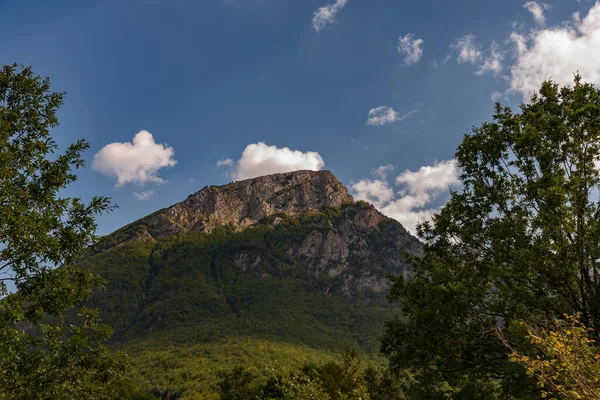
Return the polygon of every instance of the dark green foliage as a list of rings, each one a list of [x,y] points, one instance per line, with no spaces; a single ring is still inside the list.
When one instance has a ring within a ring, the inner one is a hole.
[[[0,299],[0,366],[0,399],[103,399],[112,397],[110,382],[122,372],[123,366],[102,344],[110,335],[111,329],[98,323],[97,313],[84,307],[76,311],[72,308],[85,300],[101,283],[101,279],[92,273],[72,266],[78,257],[94,242],[95,220],[96,215],[111,208],[108,198],[94,197],[87,205],[77,198],[61,197],[63,190],[77,178],[73,170],[85,165],[80,154],[89,147],[83,139],[71,145],[60,155],[57,144],[50,135],[50,129],[58,125],[56,113],[63,100],[63,93],[51,92],[49,80],[35,76],[30,69],[9,65],[0,69]],[[9,295],[5,281],[11,281],[18,293]],[[65,319],[67,313],[73,314],[73,318]]]
[[[425,255],[415,260],[413,281],[395,278],[389,297],[403,304],[408,319],[389,321],[381,346],[396,370],[410,368],[420,385],[421,395],[415,398],[442,398],[449,395],[456,399],[535,398],[539,395],[524,375],[524,370],[508,363],[506,349],[494,333],[498,328],[513,341],[512,328],[517,321],[526,321],[541,313],[550,319],[579,312],[585,324],[597,330],[600,323],[600,226],[598,192],[600,178],[597,165],[600,155],[600,91],[576,77],[573,87],[560,88],[552,82],[545,82],[529,104],[521,105],[521,114],[514,114],[510,108],[497,105],[493,123],[485,123],[465,136],[456,154],[462,172],[463,190],[452,195],[450,200],[432,222],[420,226],[420,237],[425,243]]]
[[[242,337],[231,337],[203,343],[196,343],[190,338],[189,331],[176,330],[155,335],[151,338],[131,341],[125,348],[129,355],[133,365],[133,370],[137,372],[135,378],[142,390],[156,395],[173,396],[177,394],[183,399],[218,399],[217,385],[220,374],[228,372],[235,367],[241,366],[256,379],[251,388],[264,385],[279,370],[299,370],[301,366],[307,363],[321,363],[336,359],[333,353],[301,345],[256,338]]]
[[[242,366],[236,366],[230,371],[218,373],[219,382],[217,386],[218,391],[222,400],[249,400],[263,397],[262,391],[256,384],[256,377],[252,372],[246,371]]]
[[[330,362],[318,367],[309,369],[305,367],[305,373],[308,375],[314,374],[317,379],[321,382],[321,386],[328,395],[331,400],[339,400],[342,395],[351,393],[359,388],[362,383],[362,372],[360,369],[360,361],[356,355],[356,351],[347,345],[341,361],[342,362]]]
[[[388,304],[383,293],[365,291],[350,297],[343,294],[343,276],[331,277],[324,273],[318,273],[291,249],[297,249],[312,231],[325,233],[364,210],[360,205],[348,204],[338,208],[324,208],[323,212],[295,217],[280,215],[266,217],[256,226],[237,232],[231,227],[216,228],[211,234],[193,233],[168,237],[157,242],[135,242],[123,244],[85,259],[82,265],[99,273],[109,281],[106,291],[93,296],[91,304],[104,310],[103,315],[115,328],[115,344],[127,351],[140,372],[137,379],[145,390],[157,395],[191,397],[196,393],[209,396],[221,368],[270,361],[264,354],[270,354],[286,367],[297,366],[306,361],[327,362],[331,352],[339,352],[346,343],[357,348],[362,358],[377,359],[378,339],[383,327],[383,322],[397,314],[399,307]],[[374,228],[364,235],[374,248],[378,248],[378,236]],[[399,223],[387,223],[379,229],[404,232]],[[384,276],[386,272],[380,260],[374,260],[372,270]],[[221,353],[228,348],[239,354],[237,362]],[[353,261],[350,273],[358,273],[360,265]],[[237,343],[235,348],[226,343]],[[260,371],[257,376],[266,377]],[[107,242],[115,240],[108,236]]]
[[[220,400],[244,399],[248,400],[257,399],[318,399],[337,400],[404,399],[404,397],[376,397],[383,388],[375,387],[384,381],[376,379],[380,378],[372,367],[365,371],[360,368],[360,363],[354,350],[347,346],[345,351],[340,360],[317,364],[311,363],[305,364],[300,368],[290,372],[273,370],[272,375],[266,378],[259,376],[248,369],[238,366],[228,371],[219,374],[220,381],[217,385]],[[385,383],[394,384],[393,379],[389,378]],[[375,397],[371,397],[371,389]],[[369,383],[365,380],[370,379]]]
[[[409,397],[404,393],[416,384],[410,379],[411,377],[409,373],[405,371],[401,373],[393,373],[387,368],[370,366],[365,370],[363,375],[366,385],[367,390],[372,400],[397,400],[416,399],[416,396]]]

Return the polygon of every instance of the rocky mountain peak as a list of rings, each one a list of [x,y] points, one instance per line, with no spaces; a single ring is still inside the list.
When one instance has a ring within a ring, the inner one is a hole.
[[[209,232],[219,226],[232,225],[238,230],[255,224],[265,216],[282,213],[291,216],[321,211],[326,205],[336,207],[355,201],[342,183],[330,171],[318,171],[302,170],[292,172],[269,175],[235,182],[222,186],[209,186],[189,196],[186,200],[154,214],[147,219],[146,225],[154,238],[166,237],[176,233],[192,231]]]

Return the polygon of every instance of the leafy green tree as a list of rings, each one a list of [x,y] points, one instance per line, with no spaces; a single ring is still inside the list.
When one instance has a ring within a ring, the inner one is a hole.
[[[330,400],[339,400],[359,393],[364,394],[366,389],[360,368],[360,361],[357,357],[356,350],[347,345],[345,349],[345,353],[342,356],[341,362],[330,362],[305,373],[309,376],[314,375],[321,382],[321,386],[329,396]]]
[[[84,300],[102,283],[97,276],[74,267],[78,256],[94,242],[95,216],[112,208],[106,197],[94,197],[87,205],[77,198],[63,197],[61,192],[77,178],[73,170],[85,165],[80,155],[89,145],[82,140],[70,145],[64,153],[58,154],[58,146],[50,134],[50,129],[58,125],[56,114],[65,94],[51,91],[49,80],[34,75],[30,67],[19,68],[15,65],[5,65],[0,70],[0,296],[0,374],[0,399],[91,399],[110,398],[112,391],[105,386],[122,370],[122,364],[101,344],[110,334],[110,328],[99,323],[96,311],[85,309],[69,311]],[[14,294],[9,293],[7,282],[12,282]]]
[[[600,91],[576,75],[573,87],[561,87],[550,81],[544,83],[528,104],[522,104],[520,114],[497,103],[492,123],[486,122],[466,134],[456,153],[463,184],[462,190],[451,194],[450,200],[430,223],[419,226],[419,235],[424,244],[424,256],[414,259],[414,277],[410,280],[394,277],[389,299],[401,302],[406,318],[388,321],[381,348],[395,370],[410,369],[421,386],[422,398],[490,399],[499,398],[537,398],[539,392],[525,374],[524,368],[509,362],[506,349],[493,331],[500,328],[510,339],[514,325],[539,313],[558,318],[565,314],[580,313],[583,325],[598,331],[600,323],[600,178],[598,168],[600,157]]]
[[[411,383],[410,374],[404,372],[402,375],[392,373],[389,369],[382,367],[374,367],[370,366],[364,372],[364,379],[367,390],[372,400],[405,400],[408,398],[404,392],[407,387],[410,387]]]
[[[256,376],[242,367],[240,366],[236,366],[230,371],[222,372],[218,374],[220,380],[217,386],[220,395],[220,399],[225,400],[248,400],[260,398],[260,391],[256,383]]]

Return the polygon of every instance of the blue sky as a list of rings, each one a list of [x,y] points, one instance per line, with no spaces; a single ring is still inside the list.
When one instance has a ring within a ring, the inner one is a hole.
[[[100,233],[105,234],[152,211],[176,203],[205,186],[224,184],[235,179],[298,168],[329,169],[356,194],[412,229],[417,220],[429,217],[446,199],[448,190],[458,185],[454,151],[466,130],[491,118],[494,99],[515,107],[549,76],[566,85],[578,69],[585,79],[600,84],[600,6],[592,1],[558,0],[543,2],[503,1],[433,1],[405,2],[394,0],[180,0],[82,1],[0,0],[0,59],[3,64],[15,62],[33,66],[36,73],[50,77],[55,90],[68,92],[59,116],[61,124],[53,133],[63,147],[81,137],[92,144],[85,156],[89,163],[68,193],[76,196],[109,195],[120,209],[99,219]]]

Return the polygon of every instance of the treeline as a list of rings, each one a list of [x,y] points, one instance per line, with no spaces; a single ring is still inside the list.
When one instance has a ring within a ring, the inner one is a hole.
[[[332,361],[321,365],[311,364],[306,364],[297,370],[287,373],[279,369],[276,364],[265,366],[273,371],[266,380],[260,376],[240,366],[235,367],[231,370],[219,374],[220,380],[216,386],[220,399],[225,400],[297,399],[334,400],[399,400],[406,399],[399,381],[399,377],[391,376],[389,371],[380,367],[361,368],[361,362],[357,357],[355,351],[348,346],[340,361]]]

